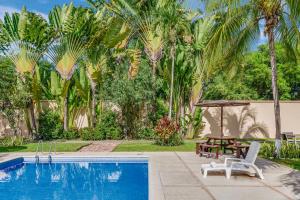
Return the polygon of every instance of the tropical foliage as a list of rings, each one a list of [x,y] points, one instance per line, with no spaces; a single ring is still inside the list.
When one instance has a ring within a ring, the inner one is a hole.
[[[206,10],[190,10],[185,7],[182,1],[168,0],[143,1],[139,0],[114,0],[110,1],[96,0],[87,0],[91,7],[75,7],[73,3],[53,8],[46,19],[23,8],[20,13],[5,14],[4,19],[0,21],[0,47],[1,51],[0,70],[1,113],[10,121],[12,127],[18,128],[19,118],[26,122],[29,130],[35,138],[53,139],[58,138],[75,138],[80,136],[85,139],[156,138],[155,133],[159,135],[163,144],[179,144],[184,136],[192,137],[203,128],[201,109],[196,109],[195,104],[202,99],[275,99],[276,114],[279,110],[278,99],[297,99],[299,95],[300,72],[297,63],[299,59],[299,31],[297,21],[299,17],[299,7],[295,1],[264,1],[260,0],[238,1],[227,0],[203,1]],[[265,20],[264,31],[269,39],[268,47],[262,46],[255,52],[247,52],[252,48],[261,28],[260,20]],[[43,100],[51,100],[57,113],[50,113],[43,108]],[[88,127],[81,130],[75,129],[80,126],[82,113],[87,113]],[[165,131],[172,123],[181,128],[167,133]],[[278,127],[280,131],[279,116],[276,116]],[[163,122],[170,123],[165,127]],[[173,138],[173,142],[169,142],[169,138]]]

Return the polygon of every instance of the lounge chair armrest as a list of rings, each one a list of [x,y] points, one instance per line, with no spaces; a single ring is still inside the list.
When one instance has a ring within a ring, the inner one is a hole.
[[[236,165],[249,166],[253,166],[253,164],[252,163],[242,162],[231,162],[230,167],[231,168],[234,166],[232,165]]]
[[[244,159],[234,158],[225,158],[225,162],[224,163],[226,166],[229,160],[232,161],[237,161],[242,162],[243,160]]]

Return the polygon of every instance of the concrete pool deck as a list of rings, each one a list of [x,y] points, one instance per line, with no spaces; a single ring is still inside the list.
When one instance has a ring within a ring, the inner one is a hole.
[[[208,178],[203,178],[200,172],[200,165],[204,163],[209,163],[215,159],[200,158],[191,152],[155,152],[151,153],[125,152],[109,152],[105,153],[87,152],[75,152],[73,153],[58,153],[58,155],[69,156],[85,156],[89,155],[100,156],[149,156],[149,200],[242,200],[270,200],[268,199],[277,200],[300,199],[300,172],[289,168],[266,160],[260,159],[256,163],[263,171],[265,179],[261,180],[255,177],[239,175],[233,175],[229,181],[223,174],[208,175]],[[11,159],[16,157],[34,155],[34,153],[0,153],[0,162]]]

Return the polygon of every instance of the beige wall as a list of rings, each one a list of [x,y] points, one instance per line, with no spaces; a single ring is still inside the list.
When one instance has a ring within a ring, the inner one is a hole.
[[[260,138],[264,137],[273,138],[275,137],[275,125],[273,103],[272,101],[251,101],[250,106],[244,107],[228,107],[224,108],[224,135],[231,135],[237,137],[256,137]],[[282,132],[291,131],[297,134],[300,134],[300,101],[284,101],[280,103],[281,107]],[[205,127],[201,135],[205,135],[209,134],[220,135],[220,108],[203,108]],[[80,110],[75,120],[76,125],[78,128],[87,127],[88,123],[87,116],[84,110]],[[4,117],[0,115],[0,136],[6,134],[10,134],[11,130],[7,121]],[[43,101],[43,108],[57,109],[56,103],[52,101]],[[27,134],[26,126],[24,122],[20,122],[23,136]]]
[[[81,128],[88,127],[88,118],[86,113],[84,109],[82,109],[78,111],[75,118],[75,123],[77,128]],[[0,114],[0,136],[8,135],[13,134],[13,132],[9,125],[8,121],[6,120],[5,116],[4,116]],[[47,109],[56,110],[59,112],[58,107],[55,101],[41,101],[42,109],[43,110]],[[28,132],[26,124],[22,119],[19,123],[19,128],[20,126],[19,132],[24,136],[28,135]]]
[[[228,107],[224,108],[224,135],[229,135],[237,137],[256,137],[263,138],[261,137],[275,138],[275,128],[274,109],[272,101],[251,101],[250,106],[238,107]],[[300,101],[282,101],[280,104],[281,108],[281,112],[282,132],[291,131],[297,134],[300,134]],[[205,135],[209,134],[220,135],[220,108],[203,108],[203,119],[205,123],[205,127],[201,135]]]

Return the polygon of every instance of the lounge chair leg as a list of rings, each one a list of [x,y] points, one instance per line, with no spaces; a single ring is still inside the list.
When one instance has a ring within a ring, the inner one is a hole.
[[[229,179],[230,179],[231,175],[231,169],[227,169],[225,170],[226,174],[226,178]]]
[[[263,171],[256,166],[254,165],[252,166],[258,175],[261,179],[264,179],[264,177],[262,173],[262,172]]]
[[[207,176],[207,170],[205,168],[203,171],[203,177],[206,178]]]

